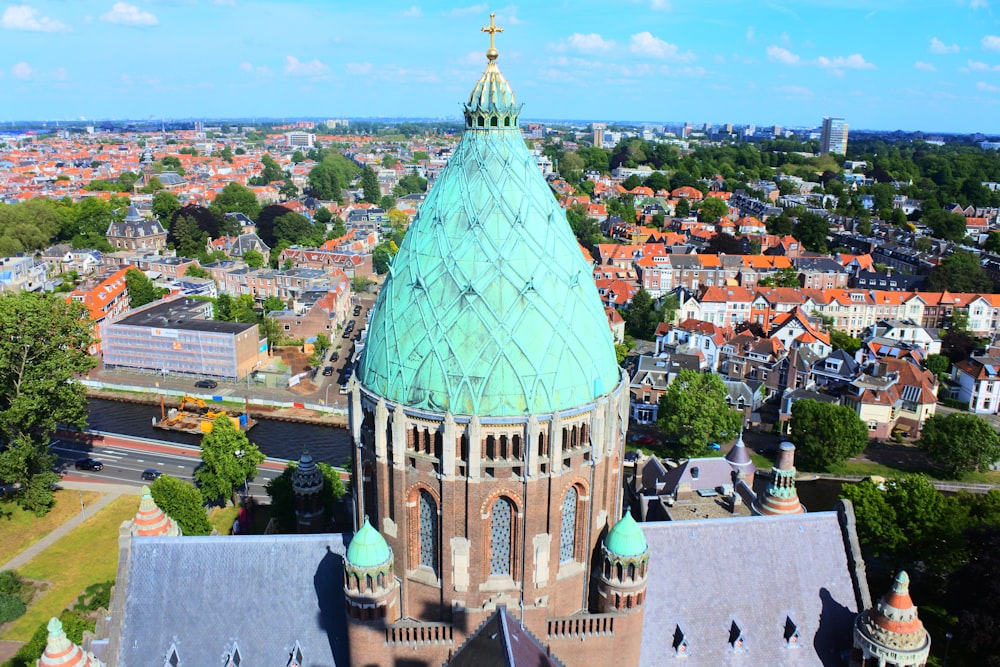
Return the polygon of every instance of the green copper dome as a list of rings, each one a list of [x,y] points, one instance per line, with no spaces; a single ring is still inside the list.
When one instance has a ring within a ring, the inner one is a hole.
[[[623,557],[633,557],[642,555],[647,549],[647,543],[643,532],[638,524],[633,518],[630,512],[627,512],[623,518],[610,530],[605,540],[605,546],[608,551]]]
[[[388,400],[431,411],[484,416],[510,416],[550,412],[583,405],[612,390],[619,381],[619,370],[606,316],[592,277],[592,264],[583,253],[521,135],[513,95],[492,59],[465,107],[467,129],[412,224],[393,262],[373,312],[357,377],[364,387]]]
[[[371,524],[366,516],[363,526],[355,534],[349,544],[346,556],[348,563],[359,568],[369,568],[381,566],[392,558],[392,551],[380,533]]]

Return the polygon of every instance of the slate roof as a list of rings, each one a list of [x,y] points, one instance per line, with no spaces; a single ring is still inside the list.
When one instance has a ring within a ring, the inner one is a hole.
[[[766,665],[770,667],[813,665],[831,666],[844,664],[841,654],[851,648],[853,619],[863,605],[856,597],[854,580],[837,511],[787,516],[642,523],[649,546],[650,559],[646,603],[642,633],[640,666],[663,666],[673,659],[678,627],[686,644],[684,666]],[[793,623],[800,635],[795,648],[790,648],[785,639],[787,619]],[[706,562],[726,568],[727,576],[704,576]],[[742,646],[735,651],[730,641],[734,622],[742,634]]]
[[[448,663],[452,667],[562,667],[562,663],[550,656],[538,640],[517,621],[504,606],[500,606],[495,613],[476,630]]]
[[[120,646],[120,667],[145,667],[162,664],[171,644],[175,645],[182,665],[222,665],[220,657],[235,640],[246,663],[256,665],[285,665],[296,640],[301,647],[305,664],[329,667],[349,664],[343,593],[343,555],[346,550],[346,537],[334,534],[301,536],[279,536],[152,538],[136,538],[132,541]]]

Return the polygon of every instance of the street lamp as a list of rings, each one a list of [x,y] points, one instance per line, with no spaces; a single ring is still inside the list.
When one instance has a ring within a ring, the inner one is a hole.
[[[945,652],[943,660],[943,667],[947,667],[948,661],[948,657],[950,646],[951,641],[954,635],[950,632],[944,633],[947,641]]]
[[[244,502],[249,495],[248,490],[248,485],[247,480],[245,475],[244,477],[244,492],[243,496]],[[241,449],[235,450],[234,454],[236,458],[242,460],[245,452]]]

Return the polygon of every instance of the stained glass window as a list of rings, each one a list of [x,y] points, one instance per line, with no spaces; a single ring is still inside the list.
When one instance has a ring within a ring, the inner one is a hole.
[[[433,498],[428,491],[421,489],[419,498],[420,544],[420,565],[428,567],[437,572],[437,553],[436,549],[437,539],[437,527],[436,506]]]
[[[499,498],[493,504],[491,511],[491,541],[490,564],[490,575],[511,575],[513,505],[507,498]]]
[[[575,554],[576,532],[576,514],[578,498],[578,493],[576,487],[571,487],[565,494],[562,506],[562,518],[560,538],[560,562],[565,562],[574,560]]]

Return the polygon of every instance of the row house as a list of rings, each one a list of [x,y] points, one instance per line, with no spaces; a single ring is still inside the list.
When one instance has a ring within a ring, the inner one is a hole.
[[[279,264],[284,265],[288,260],[298,267],[323,270],[329,273],[340,270],[350,278],[361,276],[371,276],[374,272],[372,261],[372,255],[368,253],[345,253],[312,248],[291,247],[283,250],[279,257]]]
[[[633,422],[643,424],[655,423],[658,417],[659,400],[666,391],[669,385],[677,376],[681,370],[700,370],[700,361],[696,356],[678,353],[654,356],[640,355],[636,369],[630,380],[630,417]]]
[[[220,285],[220,291],[234,297],[249,295],[253,297],[255,301],[260,302],[272,296],[280,296],[277,281],[278,272],[270,269],[255,269],[248,267],[242,267],[226,272],[223,277],[223,281]]]
[[[951,398],[957,399],[968,405],[969,412],[980,414],[1000,414],[1000,357],[990,356],[974,356],[956,363],[952,367],[951,378],[954,384],[951,390]]]
[[[99,251],[91,249],[75,249],[65,244],[57,244],[37,253],[39,259],[47,263],[51,273],[60,274],[75,271],[81,276],[88,276],[97,271],[101,264],[102,256]]]
[[[897,430],[917,438],[926,418],[935,413],[937,400],[938,381],[931,373],[906,360],[888,359],[874,366],[871,373],[862,373],[841,392],[841,403],[855,410],[860,419],[867,425],[871,439],[888,439]]]
[[[341,273],[341,280],[326,289],[306,291],[293,298],[290,309],[270,312],[269,316],[277,321],[285,335],[291,338],[307,340],[323,333],[333,338],[339,326],[343,325],[349,315],[351,295],[349,280]]]
[[[199,266],[199,260],[179,257],[163,257],[156,255],[144,256],[137,263],[138,268],[143,271],[156,272],[161,276],[175,280],[179,279],[185,276],[189,268],[193,266]]]
[[[29,256],[0,257],[0,292],[40,291],[44,289],[50,268],[49,262]]]
[[[684,354],[697,357],[699,361],[699,370],[710,370],[714,372],[718,369],[721,348],[732,332],[705,321],[690,319],[676,325],[665,323],[659,324],[655,334],[655,346],[656,354]]]
[[[95,325],[95,340],[88,350],[94,356],[100,352],[100,342],[104,325],[114,321],[128,312],[130,308],[130,300],[126,280],[126,272],[133,267],[124,267],[98,278],[82,283],[68,295],[67,300],[82,302],[88,309],[90,321]]]
[[[285,300],[295,298],[303,293],[326,288],[330,283],[330,277],[324,270],[297,267],[275,273],[275,281],[278,291],[278,296]]]
[[[775,338],[757,336],[748,331],[744,331],[727,340],[720,350],[719,373],[727,379],[734,381],[754,380],[765,382],[771,378],[779,362],[785,358],[787,352],[783,344]]]
[[[209,276],[217,285],[225,285],[225,277],[228,272],[238,269],[248,268],[247,264],[240,260],[228,259],[226,260],[219,260],[203,265],[201,268],[208,272]]]
[[[880,338],[890,339],[892,341],[898,341],[914,345],[921,348],[926,355],[933,354],[941,354],[941,342],[935,334],[912,320],[880,320],[874,325],[865,328],[862,332],[861,337],[863,341]]]
[[[263,242],[255,232],[249,232],[234,236],[223,236],[209,241],[206,249],[209,253],[220,251],[231,258],[242,259],[248,251],[256,251],[262,255],[264,265],[269,264],[271,248]]]

